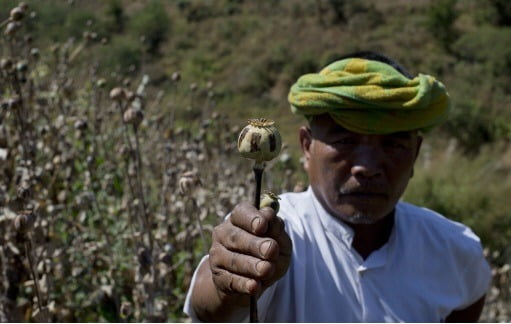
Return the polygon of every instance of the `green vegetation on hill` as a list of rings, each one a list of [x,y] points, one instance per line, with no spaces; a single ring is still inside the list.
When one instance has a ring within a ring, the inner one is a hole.
[[[297,128],[305,121],[290,114],[287,91],[300,74],[317,71],[340,55],[359,50],[379,51],[400,61],[410,72],[433,74],[446,84],[454,104],[450,121],[425,135],[425,141],[413,178],[403,199],[428,207],[472,227],[481,238],[497,276],[482,319],[488,321],[510,321],[511,214],[507,204],[511,191],[511,2],[504,0],[371,0],[357,1],[335,0],[180,0],[30,1],[20,25],[9,27],[11,11],[19,1],[0,0],[0,60],[0,232],[3,238],[0,259],[0,293],[7,302],[0,308],[0,321],[41,320],[35,315],[36,287],[23,252],[27,246],[11,225],[13,216],[30,207],[40,215],[32,237],[46,307],[54,321],[179,321],[185,319],[181,311],[185,292],[204,247],[195,221],[185,216],[199,213],[208,232],[236,202],[250,195],[250,171],[239,158],[233,146],[240,128],[248,118],[266,117],[276,121],[287,147],[281,158],[271,163],[265,181],[273,191],[290,190],[306,178],[300,167]],[[195,203],[179,194],[178,176],[191,169],[200,171],[204,186],[197,200],[203,212],[198,213]],[[118,112],[135,104],[144,114],[140,126],[133,126]],[[109,100],[109,92],[113,87],[124,87],[123,100]],[[135,311],[124,314],[129,304]],[[19,275],[10,274],[12,269],[19,269]],[[7,66],[7,60],[13,61],[15,68]]]

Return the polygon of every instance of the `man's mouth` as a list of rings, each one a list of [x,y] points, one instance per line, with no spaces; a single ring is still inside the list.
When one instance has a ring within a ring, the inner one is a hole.
[[[379,199],[386,198],[387,195],[383,193],[367,192],[353,192],[349,193],[341,194],[342,197],[352,198],[363,199]]]
[[[386,192],[377,188],[372,187],[370,188],[341,188],[339,191],[341,197],[360,199],[382,199],[387,197],[388,196]]]

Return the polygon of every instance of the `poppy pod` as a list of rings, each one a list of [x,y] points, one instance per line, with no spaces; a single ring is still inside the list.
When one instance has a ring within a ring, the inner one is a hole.
[[[191,194],[194,190],[202,185],[200,179],[196,173],[192,171],[187,171],[189,172],[186,172],[181,176],[179,180],[179,184],[180,192],[185,195]]]
[[[111,90],[109,95],[111,100],[122,100],[126,98],[125,90],[123,88],[119,87],[116,87]]]
[[[24,14],[24,13],[23,9],[19,7],[14,7],[10,12],[10,19],[14,21],[19,21],[23,18]]]
[[[123,115],[123,119],[125,123],[135,125],[133,126],[138,127],[143,120],[144,116],[143,112],[139,109],[131,107],[125,111]]]
[[[262,118],[263,119],[252,119],[248,121],[249,123],[241,132],[238,139],[238,150],[243,157],[254,160],[258,163],[262,163],[266,161],[269,161],[276,157],[279,153],[282,145],[281,136],[273,121]]]
[[[14,227],[17,232],[21,234],[26,234],[33,226],[35,221],[35,217],[32,211],[24,210],[19,213],[14,219]]]
[[[280,198],[272,192],[266,191],[261,199],[260,206],[260,208],[267,207],[273,208],[272,209],[276,212],[274,213],[278,213],[280,205],[279,202]]]

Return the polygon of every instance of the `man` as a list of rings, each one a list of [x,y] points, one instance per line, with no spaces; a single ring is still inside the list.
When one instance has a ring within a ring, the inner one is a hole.
[[[215,228],[209,257],[203,259],[193,279],[184,310],[195,320],[212,321],[245,321],[248,317],[249,294],[258,296],[259,320],[273,322],[473,322],[479,319],[491,275],[478,238],[464,225],[451,221],[432,211],[399,201],[413,173],[413,167],[421,145],[421,132],[435,126],[446,118],[450,105],[445,87],[431,76],[421,74],[413,78],[395,62],[381,55],[366,52],[348,56],[327,66],[320,73],[303,75],[291,89],[289,97],[293,112],[307,116],[310,125],[299,128],[299,137],[310,185],[306,192],[282,194],[278,216],[269,208],[257,210],[245,202],[236,206],[228,219]]]

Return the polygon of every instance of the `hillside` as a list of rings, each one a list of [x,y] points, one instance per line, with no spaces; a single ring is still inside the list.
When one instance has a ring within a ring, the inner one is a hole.
[[[250,166],[236,154],[236,137],[248,118],[266,117],[275,120],[285,143],[283,154],[269,165],[265,179],[266,187],[275,192],[288,191],[307,182],[300,165],[297,129],[305,120],[291,114],[287,100],[289,88],[301,74],[316,71],[343,54],[363,50],[378,51],[396,59],[411,72],[434,75],[446,85],[453,102],[452,116],[445,124],[427,133],[415,172],[404,199],[425,206],[472,227],[481,238],[497,277],[482,319],[486,321],[510,321],[511,216],[506,204],[511,194],[511,22],[511,5],[505,0],[363,0],[209,0],[111,0],[27,1],[21,18],[8,20],[19,1],[0,0],[0,21],[2,28],[0,90],[0,233],[3,237],[0,258],[0,293],[6,301],[0,308],[0,321],[51,319],[55,321],[178,321],[186,319],[180,311],[191,276],[206,247],[194,216],[199,215],[207,235],[237,201],[250,199],[253,190]],[[199,175],[204,185],[193,200],[180,193],[179,180],[187,170]],[[34,219],[31,230],[21,233],[12,221],[28,210]],[[134,309],[123,315],[121,306]],[[32,279],[36,270],[41,286]],[[111,96],[114,88],[121,89],[118,96]]]

